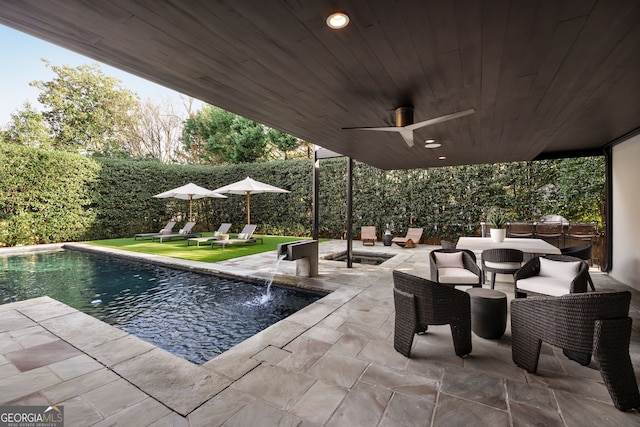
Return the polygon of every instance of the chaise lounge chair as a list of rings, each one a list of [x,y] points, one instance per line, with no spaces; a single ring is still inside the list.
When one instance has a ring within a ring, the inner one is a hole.
[[[191,242],[195,242],[197,247],[202,243],[209,244],[213,240],[219,240],[222,235],[226,235],[231,227],[231,223],[222,223],[218,229],[214,232],[214,236],[204,237],[195,237],[187,239],[187,246],[189,246]]]
[[[139,233],[134,235],[134,240],[137,240],[139,238],[143,239],[147,237],[151,237],[156,236],[162,234],[168,234],[172,233],[172,230],[176,223],[175,221],[169,221],[165,226],[165,227],[158,232],[154,233]]]
[[[260,238],[256,238],[252,236],[257,226],[252,224],[248,224],[244,226],[242,232],[238,234],[236,238],[212,240],[211,245],[212,249],[216,245],[220,245],[224,251],[225,246],[233,244],[244,243],[254,243],[260,240],[262,244],[264,239]]]
[[[365,245],[365,243],[371,243],[373,246],[377,240],[376,231],[376,227],[374,226],[362,226],[361,229],[361,240],[363,245]]]
[[[423,233],[423,228],[409,228],[405,236],[406,237],[396,237],[392,239],[392,243],[396,243],[398,245],[402,247],[415,248],[419,242]]]
[[[203,235],[200,233],[192,233],[192,229],[196,222],[187,222],[184,227],[177,233],[163,234],[159,234],[152,236],[152,241],[155,242],[156,238],[161,243],[165,240],[169,240],[175,238],[182,238],[186,239]]]

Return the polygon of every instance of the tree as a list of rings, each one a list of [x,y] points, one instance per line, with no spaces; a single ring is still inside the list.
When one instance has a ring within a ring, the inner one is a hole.
[[[25,102],[20,110],[10,115],[10,121],[4,134],[4,138],[7,142],[40,148],[50,148],[52,144],[52,139],[49,128],[43,118],[42,114],[34,109],[29,102]]]
[[[301,144],[300,140],[290,135],[275,129],[269,129],[267,132],[267,137],[268,141],[277,147],[281,151],[284,153],[284,159],[287,160],[287,152],[291,151],[295,149]]]
[[[57,75],[52,81],[34,81],[29,84],[41,90],[38,100],[44,106],[43,117],[49,125],[53,135],[53,143],[56,148],[84,152],[90,154],[113,155],[121,153],[126,140],[138,118],[136,114],[139,108],[139,100],[136,94],[124,88],[119,80],[104,74],[97,63],[90,65],[84,65],[74,68],[67,65],[55,66],[43,59],[43,63]]]
[[[236,116],[232,123],[231,132],[233,147],[233,154],[231,158],[232,163],[251,163],[256,161],[261,158],[264,154],[266,146],[266,138],[264,129],[262,125],[240,116]]]
[[[197,113],[185,121],[183,133],[183,148],[191,161],[203,164],[213,164],[254,162],[263,156],[266,144],[265,136],[263,127],[257,123],[214,106],[205,106]]]
[[[157,104],[147,100],[141,104],[137,115],[138,120],[134,125],[130,135],[126,140],[122,148],[133,157],[155,159],[164,163],[170,163],[175,162],[179,159],[180,141],[182,131],[183,119],[176,113],[174,105],[169,101]]]
[[[205,105],[202,109],[187,119],[184,124],[182,138],[185,155],[189,163],[212,164],[222,164],[228,156],[226,149],[234,114],[213,106]]]

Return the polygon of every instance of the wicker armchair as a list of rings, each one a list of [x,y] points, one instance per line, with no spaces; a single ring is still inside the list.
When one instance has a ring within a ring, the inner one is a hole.
[[[565,295],[560,297],[546,297],[512,300],[511,308],[512,358],[515,364],[531,373],[536,373],[542,341],[561,348],[567,357],[585,366],[589,364],[592,355],[598,363],[602,377],[616,408],[624,410],[640,407],[640,397],[629,353],[629,348],[632,320],[628,315],[631,296],[630,292],[603,292]]]
[[[420,277],[398,271],[393,271],[395,315],[394,349],[409,358],[415,332],[426,332],[428,325],[441,325],[450,324],[455,353],[460,357],[470,354],[472,350],[470,300],[469,294],[449,286],[441,285]]]
[[[475,260],[475,256],[470,255],[467,250],[455,249],[435,249],[429,254],[430,266],[430,277],[433,282],[455,286],[460,285],[470,285],[474,287],[481,287],[481,271]],[[438,254],[452,254],[455,253],[462,253],[462,264],[457,268],[445,268],[439,267],[437,259]],[[464,270],[460,274],[456,274],[455,270]]]
[[[526,297],[528,292],[532,292],[538,294],[557,296],[570,293],[583,293],[587,291],[588,273],[588,266],[586,262],[578,258],[564,255],[546,255],[544,258],[548,260],[566,262],[580,262],[578,270],[572,279],[557,280],[553,278],[546,277],[533,286],[524,284],[526,279],[533,278],[540,275],[541,271],[541,257],[535,257],[525,263],[523,267],[514,274],[514,290],[516,298]],[[561,282],[561,286],[555,286],[557,281]]]

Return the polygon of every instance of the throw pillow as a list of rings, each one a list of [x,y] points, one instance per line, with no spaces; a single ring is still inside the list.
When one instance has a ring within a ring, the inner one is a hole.
[[[246,239],[248,238],[248,234],[244,233],[240,233],[239,235],[238,233],[238,239]]]
[[[568,262],[552,260],[542,257],[540,260],[540,269],[539,276],[560,278],[564,279],[573,280],[577,275],[582,261],[574,261]]]
[[[184,229],[180,229],[179,232],[180,235],[184,235],[185,234],[185,230]]]
[[[464,268],[463,259],[462,261],[463,252],[446,253],[436,252],[433,254],[435,255],[436,263],[437,268]]]
[[[215,231],[214,233],[214,237],[216,237],[220,235],[221,234],[223,234],[218,231]]]

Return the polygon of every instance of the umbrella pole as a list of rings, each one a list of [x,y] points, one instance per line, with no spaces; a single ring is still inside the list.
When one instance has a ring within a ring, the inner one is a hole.
[[[190,194],[189,199],[189,222],[193,221],[192,220],[192,197]]]
[[[250,224],[250,192],[248,191],[246,192],[247,200],[247,224]]]

